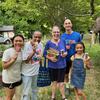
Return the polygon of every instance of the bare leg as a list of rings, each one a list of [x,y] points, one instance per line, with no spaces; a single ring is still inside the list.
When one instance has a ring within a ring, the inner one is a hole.
[[[5,88],[6,94],[6,100],[12,100],[13,97],[15,92],[15,88],[11,89],[7,88]]]
[[[22,87],[22,85],[21,85],[17,87],[16,88],[13,100],[21,100]]]
[[[83,98],[83,100],[86,100],[86,96],[85,93],[82,92]]]
[[[77,90],[79,96],[83,97],[83,100],[86,100],[86,96],[84,92],[80,89]]]
[[[53,82],[52,83],[52,98],[55,98],[55,95],[57,86],[57,82],[55,81]]]
[[[69,82],[69,74],[67,74],[66,73],[65,78],[64,80],[65,84]]]
[[[76,88],[74,88],[75,94],[76,98],[75,96],[76,99],[74,100],[79,100],[78,92]]]
[[[65,93],[64,82],[59,82],[61,83],[58,83],[59,88],[63,99],[64,97],[65,99]]]

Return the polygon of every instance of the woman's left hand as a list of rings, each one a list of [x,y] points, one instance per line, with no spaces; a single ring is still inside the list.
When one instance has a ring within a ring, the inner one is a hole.
[[[65,52],[61,54],[62,57],[66,57],[67,56],[67,52]]]

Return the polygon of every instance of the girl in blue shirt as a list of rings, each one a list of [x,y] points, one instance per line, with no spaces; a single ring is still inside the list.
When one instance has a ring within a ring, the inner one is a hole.
[[[64,85],[64,80],[65,72],[66,62],[66,58],[65,58],[67,54],[65,45],[63,41],[61,40],[60,39],[60,30],[58,26],[53,26],[52,31],[52,36],[51,40],[50,40],[46,43],[44,51],[44,55],[48,60],[48,64],[49,72],[52,83],[52,93],[51,100],[55,100],[55,95],[57,87],[57,85],[60,90],[62,96],[62,100],[68,100],[65,98]]]

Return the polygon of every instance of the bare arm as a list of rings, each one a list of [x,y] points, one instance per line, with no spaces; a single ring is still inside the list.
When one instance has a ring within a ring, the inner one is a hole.
[[[35,53],[35,50],[33,50],[32,53],[30,53],[26,60],[25,61],[25,62],[29,62],[32,58]]]
[[[8,69],[15,61],[16,60],[12,59],[6,62],[3,61],[2,63],[3,69]]]
[[[18,54],[17,52],[14,56],[7,61],[3,61],[2,64],[3,68],[6,69],[10,67],[16,60],[18,55]]]

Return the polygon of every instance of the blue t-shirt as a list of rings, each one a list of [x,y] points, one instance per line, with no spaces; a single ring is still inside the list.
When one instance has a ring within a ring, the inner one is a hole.
[[[45,47],[44,52],[43,54],[45,58],[47,54],[47,49],[48,51],[51,47],[52,48],[56,50],[60,53],[59,54],[57,58],[57,62],[53,62],[50,60],[48,60],[48,66],[49,68],[58,69],[65,68],[66,66],[66,57],[62,57],[61,54],[62,49],[65,53],[66,52],[66,48],[64,43],[61,39],[58,44],[59,45],[57,45],[50,40],[46,43]]]
[[[68,53],[67,57],[66,58],[67,61],[69,61],[71,56],[75,54],[75,45],[77,42],[81,42],[81,37],[80,33],[76,32],[72,32],[71,34],[67,34],[66,32],[62,34],[61,37],[61,41],[62,39],[65,43],[66,45],[66,49],[68,46],[71,48],[67,49]]]

